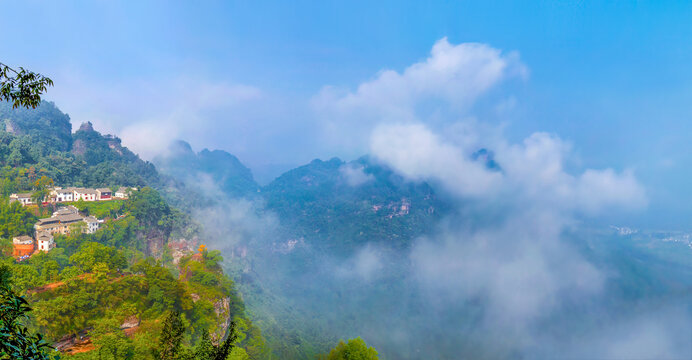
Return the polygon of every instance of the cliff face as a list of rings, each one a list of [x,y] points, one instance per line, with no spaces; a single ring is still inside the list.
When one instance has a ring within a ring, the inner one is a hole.
[[[217,343],[226,337],[231,321],[236,317],[244,318],[244,306],[231,281],[225,277],[218,261],[221,259],[219,251],[186,251],[184,256],[178,261],[179,275],[180,281],[186,285],[193,303],[200,308],[208,309],[209,313],[216,320],[210,330],[210,335],[213,342]]]
[[[214,311],[221,323],[211,335],[214,342],[218,344],[224,338],[232,320],[232,315],[230,312],[230,297],[224,297],[214,302]]]
[[[9,119],[4,119],[5,128],[4,130],[9,133],[15,135],[23,135],[23,133],[20,128],[13,120],[8,118]]]

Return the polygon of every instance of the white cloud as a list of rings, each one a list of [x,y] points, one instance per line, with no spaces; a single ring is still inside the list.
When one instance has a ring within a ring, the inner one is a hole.
[[[212,115],[219,111],[228,113],[228,115],[242,113],[241,108],[247,103],[255,102],[260,99],[262,95],[260,90],[250,86],[219,83],[194,83],[183,79],[164,87],[169,91],[163,94],[145,94],[152,99],[160,98],[160,102],[152,109],[147,110],[147,114],[143,114],[141,120],[127,125],[119,131],[125,144],[143,157],[149,159],[167,148],[171,141],[177,139],[197,139],[209,136],[204,134],[214,134],[227,126],[220,126],[218,117]],[[239,123],[243,119],[233,119]]]
[[[144,158],[149,159],[166,148],[172,139],[183,138],[190,141],[208,142],[225,133],[230,133],[229,128],[239,128],[246,127],[250,117],[257,113],[258,105],[264,98],[262,91],[256,87],[222,81],[210,81],[203,78],[189,75],[162,79],[121,79],[108,83],[102,83],[86,77],[81,72],[65,71],[58,74],[56,81],[58,89],[51,93],[52,98],[62,110],[70,114],[75,129],[82,122],[91,121],[99,132],[116,134],[123,139],[123,143]]]
[[[383,271],[384,269],[383,261],[385,256],[383,251],[370,244],[367,244],[361,248],[350,258],[344,261],[336,267],[334,271],[336,276],[349,279],[355,278],[355,279],[368,282],[378,277],[379,273]]]
[[[647,199],[642,185],[638,183],[631,171],[625,171],[619,175],[612,169],[595,170],[587,169],[577,175],[570,174],[565,169],[566,159],[571,156],[571,146],[556,136],[545,133],[534,133],[519,144],[509,145],[505,142],[496,145],[496,158],[503,169],[505,183],[508,191],[522,197],[524,201],[535,203],[543,207],[565,211],[594,215],[607,210],[620,209],[641,209],[647,205]]]
[[[450,190],[461,196],[473,196],[486,195],[496,191],[502,176],[496,172],[487,171],[482,163],[471,160],[460,148],[445,142],[432,132],[424,124],[409,124],[407,125],[382,125],[374,130],[371,139],[371,153],[390,165],[403,175],[415,180],[435,180],[449,185]]]
[[[512,77],[526,78],[528,71],[520,61],[517,53],[504,54],[499,50],[484,44],[474,43],[450,44],[446,38],[442,38],[434,44],[429,57],[423,61],[409,66],[402,73],[392,70],[383,70],[375,79],[362,83],[354,92],[346,91],[327,86],[311,100],[313,108],[323,122],[330,140],[347,147],[362,147],[367,138],[367,134],[378,124],[385,123],[414,121],[428,108],[434,108],[433,112],[439,111],[440,107],[448,108],[454,113],[462,112],[468,109],[478,97],[486,93],[497,84]]]
[[[588,169],[578,175],[572,175],[565,170],[565,158],[570,156],[571,146],[557,137],[546,133],[536,133],[528,137],[520,144],[509,144],[501,138],[490,138],[485,145],[492,151],[501,170],[488,168],[484,162],[472,159],[472,153],[480,149],[482,136],[473,136],[473,126],[465,127],[465,136],[447,139],[435,133],[423,123],[382,125],[373,131],[371,138],[371,153],[404,175],[414,180],[429,180],[440,183],[448,190],[461,197],[477,198],[482,196],[495,199],[499,197],[516,202],[520,201],[533,206],[556,208],[562,211],[572,211],[591,214],[613,208],[637,209],[645,206],[647,202],[643,187],[637,181],[630,170],[619,174],[612,169],[598,170]]]
[[[410,66],[402,72],[384,71],[352,92],[326,87],[313,101],[313,106],[327,124],[333,140],[348,147],[358,148],[360,141],[369,141],[370,154],[410,180],[433,182],[458,198],[460,215],[454,215],[438,235],[418,240],[410,253],[412,270],[431,302],[446,310],[471,299],[484,299],[486,327],[514,331],[520,348],[531,344],[531,326],[557,308],[568,298],[598,296],[606,277],[562,239],[564,230],[583,216],[593,216],[607,211],[636,210],[647,205],[646,193],[631,171],[617,172],[613,169],[568,171],[568,161],[574,157],[571,145],[555,135],[537,132],[518,143],[511,143],[503,136],[501,127],[493,127],[471,119],[461,121],[478,98],[509,78],[526,77],[527,71],[516,54],[504,55],[501,51],[482,44],[452,45],[444,38],[435,44],[428,59]],[[504,96],[494,109],[499,114],[506,113],[516,106],[516,98]],[[488,150],[488,157],[475,158],[472,154],[483,148]]]
[[[370,182],[374,180],[374,175],[365,173],[364,166],[351,163],[349,164],[342,165],[339,169],[342,178],[349,186],[356,187]]]
[[[630,171],[618,173],[611,169],[599,170],[588,169],[575,175],[566,170],[566,161],[572,154],[570,145],[556,136],[545,133],[535,133],[518,144],[512,144],[499,136],[484,137],[487,129],[476,130],[476,123],[455,124],[449,136],[435,133],[426,125],[420,123],[380,125],[371,135],[371,153],[377,158],[411,180],[434,182],[458,197],[461,215],[453,215],[449,226],[441,228],[438,235],[418,240],[411,252],[412,272],[432,301],[443,308],[451,308],[470,299],[482,299],[485,307],[485,325],[496,331],[513,331],[519,348],[529,346],[534,335],[529,329],[538,321],[549,315],[569,297],[591,297],[599,295],[606,277],[562,240],[563,231],[581,216],[598,214],[608,210],[635,210],[646,206],[645,191]],[[494,157],[474,159],[472,155],[483,144]],[[486,166],[489,160],[496,161],[497,167]]]

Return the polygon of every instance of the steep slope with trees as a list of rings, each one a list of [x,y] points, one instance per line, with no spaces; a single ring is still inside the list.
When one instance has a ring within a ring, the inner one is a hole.
[[[181,355],[191,359],[197,344],[219,343],[225,338],[231,324],[235,324],[235,340],[224,347],[238,358],[262,358],[266,352],[261,332],[246,316],[243,302],[233,283],[223,272],[219,264],[223,259],[219,252],[195,246],[205,241],[199,227],[187,213],[177,209],[171,203],[187,208],[194,207],[183,184],[160,175],[152,164],[144,161],[123,146],[116,137],[99,135],[88,122],[72,135],[68,116],[62,113],[51,103],[43,102],[34,112],[11,108],[6,102],[0,102],[0,119],[6,126],[0,137],[1,188],[4,198],[0,203],[0,215],[4,220],[0,225],[1,262],[12,272],[13,288],[20,294],[25,294],[34,311],[26,325],[69,352],[62,355],[79,359],[156,359],[153,347],[163,330],[163,320],[173,312],[178,313],[185,328],[180,344]],[[56,248],[47,253],[38,253],[26,260],[17,263],[12,257],[11,237],[31,233],[36,218],[33,214],[46,212],[6,201],[9,193],[23,191],[37,191],[52,183],[62,186],[118,187],[122,185],[140,188],[125,201],[111,201],[106,207],[95,203],[75,203],[84,213],[93,212],[106,217],[106,222],[94,234],[55,235]],[[178,255],[174,258],[170,245],[176,243]]]

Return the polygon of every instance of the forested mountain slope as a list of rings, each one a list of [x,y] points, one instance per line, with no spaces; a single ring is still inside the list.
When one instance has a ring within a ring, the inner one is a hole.
[[[452,210],[465,213],[453,219],[486,225],[496,220],[465,209],[463,203],[451,204],[449,196],[436,191],[435,185],[407,180],[373,159],[364,157],[348,163],[336,158],[327,161],[317,160],[287,172],[262,188],[253,201],[258,205],[251,210],[279,223],[269,237],[253,234],[246,243],[234,241],[236,247],[233,272],[244,295],[253,318],[262,328],[272,350],[279,358],[310,358],[341,337],[362,336],[374,344],[383,356],[400,359],[441,358],[553,358],[564,348],[578,354],[592,354],[573,341],[575,334],[581,337],[620,331],[611,324],[631,324],[631,319],[645,322],[640,309],[649,306],[664,309],[688,308],[690,303],[692,256],[688,233],[633,232],[621,234],[611,229],[590,228],[588,224],[580,224],[580,230],[570,229],[560,239],[572,252],[587,259],[603,276],[602,292],[587,301],[569,301],[543,317],[531,334],[509,334],[498,343],[498,333],[483,319],[488,307],[483,297],[459,296],[465,300],[446,302],[460,295],[446,293],[446,287],[435,288],[437,279],[423,277],[410,262],[421,260],[411,254],[425,254],[426,246],[468,246],[464,232],[447,231],[458,225],[445,221]],[[453,281],[468,264],[452,258],[454,266],[440,258],[440,269],[446,281]],[[494,264],[480,261],[478,272],[491,272],[511,261],[517,249],[496,249],[504,260]],[[472,154],[472,160],[481,161],[491,170],[501,172],[503,167],[486,148]],[[539,344],[521,345],[522,335],[546,340]],[[507,298],[528,294],[511,294],[511,284],[506,284]],[[426,263],[436,269],[438,258],[432,258]],[[241,203],[245,200],[227,197],[227,203]],[[513,234],[506,234],[510,245]],[[660,316],[671,316],[663,310]]]
[[[98,134],[88,122],[72,133],[68,116],[60,112],[53,103],[43,102],[36,110],[12,109],[10,104],[0,101],[0,123],[4,124],[4,131],[0,131],[0,185],[3,197],[0,201],[0,262],[11,268],[13,288],[25,295],[35,309],[28,325],[59,345],[67,358],[88,359],[148,359],[152,357],[168,314],[179,313],[185,329],[182,352],[189,348],[193,360],[194,345],[203,342],[208,332],[213,341],[222,340],[231,321],[236,323],[238,338],[234,354],[240,358],[261,358],[268,356],[259,330],[246,316],[243,302],[232,281],[224,273],[220,265],[223,259],[219,251],[199,246],[209,241],[200,225],[184,209],[193,209],[203,199],[180,182],[159,174],[153,164],[142,160],[121,144],[119,138]],[[125,200],[73,203],[84,214],[98,215],[104,221],[95,233],[54,234],[57,247],[48,252],[39,252],[18,263],[12,256],[12,237],[33,234],[33,225],[39,217],[48,217],[57,205],[22,206],[17,202],[9,203],[7,197],[10,193],[35,191],[50,184],[66,187],[73,186],[118,188],[122,186],[139,188]]]
[[[364,318],[389,311],[376,304],[376,299],[393,294],[410,295],[407,284],[391,282],[403,272],[377,275],[379,289],[372,291],[374,283],[361,281],[353,276],[368,269],[353,262],[353,257],[369,259],[362,249],[371,249],[379,254],[395,257],[409,248],[417,237],[429,234],[451,209],[450,205],[438,197],[433,187],[426,183],[408,181],[390,169],[367,156],[348,162],[335,158],[326,161],[317,160],[284,173],[259,191],[237,196],[228,185],[224,172],[237,172],[237,165],[225,170],[223,163],[215,163],[213,169],[170,172],[166,173],[190,185],[204,176],[223,191],[219,196],[225,204],[215,211],[228,213],[227,229],[245,234],[227,241],[236,248],[231,249],[235,255],[230,267],[242,290],[253,318],[261,327],[273,354],[279,358],[309,359],[326,350],[342,336],[358,336]],[[199,161],[187,145],[180,151],[168,152],[168,164],[194,164]],[[247,225],[260,222],[261,230]],[[171,171],[166,167],[162,167],[162,172]],[[248,200],[255,206],[246,207]],[[188,169],[200,169],[193,165]]]
[[[425,233],[448,211],[448,206],[436,194],[431,186],[423,182],[417,183],[408,181],[388,168],[373,161],[368,156],[346,163],[336,157],[327,161],[315,160],[308,164],[286,172],[261,190],[266,203],[266,209],[275,213],[294,236],[304,238],[312,243],[344,250],[373,241],[389,246],[405,248],[412,239]]]

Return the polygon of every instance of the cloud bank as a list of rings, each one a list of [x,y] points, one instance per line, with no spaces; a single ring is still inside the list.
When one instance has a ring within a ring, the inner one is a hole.
[[[410,276],[426,299],[440,313],[453,313],[470,302],[479,301],[483,310],[478,331],[490,337],[500,334],[508,337],[499,347],[501,353],[539,354],[534,349],[546,349],[538,340],[551,337],[538,325],[560,314],[572,304],[600,302],[609,276],[588,260],[562,236],[571,227],[589,218],[610,212],[634,211],[646,208],[648,201],[645,191],[631,170],[597,169],[575,169],[567,162],[575,156],[570,143],[553,134],[537,132],[516,143],[509,142],[502,134],[502,130],[474,120],[457,120],[467,117],[477,99],[512,77],[526,78],[528,72],[515,52],[507,55],[482,43],[453,45],[441,38],[434,46],[428,59],[410,66],[400,73],[389,70],[381,72],[375,79],[362,83],[352,92],[326,88],[313,100],[313,106],[323,117],[329,118],[328,129],[348,146],[358,147],[358,135],[352,143],[344,134],[368,134],[370,154],[411,181],[429,181],[456,198],[459,210],[433,235],[417,240],[408,255]],[[616,344],[599,343],[587,354],[615,358],[631,353],[627,339],[618,338]],[[352,263],[381,264],[377,253],[367,246],[358,252]],[[647,353],[670,354],[670,345],[652,338]],[[630,340],[639,342],[650,337],[646,333],[632,335]],[[551,338],[549,344],[563,343],[564,339]]]
[[[434,44],[428,58],[410,66],[401,72],[390,70],[383,70],[372,80],[360,84],[355,91],[350,91],[328,86],[312,99],[312,108],[323,122],[326,139],[331,142],[339,145],[343,148],[353,148],[362,149],[367,146],[368,135],[378,124],[397,122],[414,122],[422,116],[433,116],[443,109],[448,110],[454,114],[462,113],[470,108],[476,99],[489,91],[495,86],[511,78],[527,78],[528,70],[520,61],[517,53],[504,54],[499,50],[484,44],[468,43],[453,45],[444,37]]]
[[[265,266],[243,262],[244,271],[282,285],[291,306],[302,307],[313,317],[328,324],[349,324],[349,335],[342,328],[330,329],[341,336],[364,335],[377,347],[387,350],[429,346],[432,358],[476,341],[480,342],[464,348],[465,353],[499,357],[514,356],[553,358],[557,355],[610,358],[629,356],[638,344],[646,344],[646,354],[684,355],[679,335],[667,333],[668,317],[658,319],[645,309],[641,320],[619,321],[606,328],[595,328],[587,335],[568,332],[560,338],[542,325],[570,315],[570,309],[580,309],[589,318],[600,305],[581,308],[575,304],[603,304],[612,275],[591,262],[565,237],[565,233],[588,219],[612,212],[636,211],[647,207],[647,194],[632,170],[582,169],[570,162],[577,156],[569,142],[556,135],[538,131],[517,142],[506,139],[502,127],[474,120],[474,106],[513,79],[526,79],[529,72],[516,53],[506,53],[481,43],[451,44],[445,37],[436,42],[427,58],[400,71],[385,70],[351,90],[326,87],[310,99],[311,118],[265,132],[266,122],[248,125],[254,136],[275,141],[276,131],[295,140],[281,143],[281,150],[312,146],[319,141],[321,150],[361,154],[365,151],[412,182],[427,181],[453,200],[456,210],[428,236],[415,240],[411,247],[401,252],[372,243],[355,250],[352,258],[343,261],[333,254],[318,254],[298,237],[277,243],[278,219],[262,211],[260,204],[235,199],[216,209],[201,210],[195,216],[210,229],[218,230],[208,237],[222,240],[217,245],[239,259],[254,251],[265,255]],[[227,128],[205,120],[206,111],[261,115],[266,112],[248,112],[244,106],[266,106],[266,93],[249,86],[210,85],[176,92],[171,98],[193,98],[192,105],[173,106],[164,118],[155,118],[123,129],[124,140],[158,149],[160,140],[202,132],[241,129],[242,119]],[[374,180],[360,166],[346,165],[340,169],[341,180],[354,188]],[[288,265],[294,250],[309,255],[305,272],[295,273],[294,264]],[[507,113],[518,100],[504,97],[491,105]],[[380,311],[374,318],[361,312],[362,308]],[[429,336],[419,341],[419,329],[428,329]],[[230,131],[228,141],[240,136]],[[682,324],[682,336],[691,332]],[[631,323],[637,326],[629,331],[623,331]],[[483,348],[474,354],[473,345]],[[583,344],[593,348],[582,352]],[[596,342],[594,333],[604,338]]]

